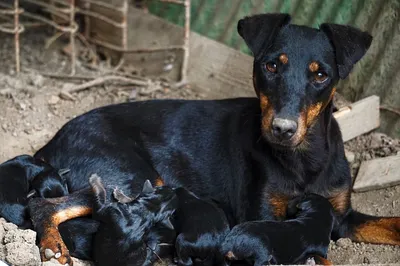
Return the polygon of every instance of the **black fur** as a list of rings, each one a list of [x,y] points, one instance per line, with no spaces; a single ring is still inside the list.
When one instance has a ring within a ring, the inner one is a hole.
[[[229,231],[229,226],[228,221],[223,211],[210,201],[207,201],[198,197],[184,188],[176,188],[176,193],[179,201],[176,216],[176,230],[178,234],[175,247],[177,255],[177,262],[179,266],[200,265],[221,265],[224,260],[220,249],[222,243]]]
[[[152,265],[158,257],[154,252],[157,247],[157,242],[163,237],[159,235],[161,226],[168,223],[177,206],[177,201],[175,193],[171,188],[165,187],[157,187],[153,192],[143,193],[136,197],[130,202],[122,203],[112,200],[109,196],[99,177],[94,176],[90,180],[94,193],[95,198],[93,218],[100,222],[98,230],[94,238],[94,251],[93,255],[96,265],[119,265],[123,266],[138,265]],[[151,235],[152,228],[154,230]]]
[[[6,220],[15,224],[22,228],[30,228],[32,227],[27,209],[28,200],[30,196],[47,197],[57,197],[66,195],[68,192],[65,187],[62,177],[58,174],[57,170],[45,162],[29,155],[20,155],[5,162],[0,165],[0,217],[4,217]]]
[[[327,199],[315,194],[304,197],[297,205],[298,211],[294,218],[282,222],[266,221],[253,221],[243,223],[234,227],[225,240],[222,247],[223,253],[228,255],[232,260],[246,260],[257,266],[272,264],[305,264],[308,258],[313,255],[317,255],[326,258],[332,229],[334,224],[334,215],[333,208]]]

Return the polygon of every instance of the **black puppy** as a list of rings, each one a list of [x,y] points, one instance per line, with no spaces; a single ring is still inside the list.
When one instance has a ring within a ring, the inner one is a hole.
[[[31,228],[30,220],[26,209],[28,200],[31,197],[37,196],[42,197],[55,197],[67,195],[68,191],[62,176],[67,171],[63,170],[58,171],[42,160],[33,157],[29,155],[21,155],[7,161],[0,165],[0,216],[22,228]]]
[[[100,221],[99,229],[95,236],[94,243],[94,253],[93,255],[96,265],[117,265],[121,266],[128,265],[152,265],[154,262],[154,257],[160,256],[154,252],[161,237],[157,237],[157,232],[162,226],[173,229],[169,218],[174,212],[177,206],[177,200],[174,191],[168,187],[158,187],[154,189],[149,181],[145,182],[142,192],[137,197],[131,198],[125,195],[118,189],[114,189],[114,198],[118,201],[113,201],[107,197],[107,192],[101,181],[100,177],[93,175],[90,179],[90,183],[93,190],[95,199],[94,204],[93,218]],[[152,229],[154,229],[153,233],[149,234]]]
[[[202,199],[198,197],[184,188],[177,188],[175,191],[179,201],[176,216],[176,230],[178,234],[176,242],[176,246],[177,261],[178,265],[223,265],[224,259],[221,253],[221,245],[229,231],[229,226],[228,221],[222,209],[218,208],[213,202]]]
[[[315,257],[316,262],[325,261],[325,265],[330,263],[325,260],[327,253],[332,230],[335,221],[333,208],[327,199],[321,196],[314,194],[309,194],[297,204],[298,211],[294,219],[290,219],[282,222],[268,221],[254,221],[248,222],[235,226],[224,241],[222,250],[228,260],[244,260],[254,262],[254,266],[259,266],[271,264],[305,264],[310,257]]]

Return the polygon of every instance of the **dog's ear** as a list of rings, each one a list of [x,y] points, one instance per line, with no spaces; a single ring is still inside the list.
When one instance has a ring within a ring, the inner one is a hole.
[[[142,193],[146,194],[149,193],[153,193],[155,190],[152,185],[150,181],[151,180],[146,180],[143,186]]]
[[[354,64],[356,64],[365,54],[369,48],[373,39],[371,35],[356,28],[346,25],[342,25],[325,23],[321,24],[320,28],[327,36],[331,42],[335,50],[335,53],[339,76],[341,79],[345,79],[348,75],[352,69]]]
[[[237,27],[238,32],[240,36],[244,39],[247,45],[250,49],[256,59],[261,55],[262,55],[265,50],[269,48],[274,38],[281,28],[289,23],[291,19],[290,15],[286,14],[260,14],[258,15],[250,16],[239,20]]]
[[[107,194],[104,186],[101,179],[97,174],[93,174],[89,179],[89,182],[93,191],[95,202],[96,203],[98,208],[102,208],[106,203],[107,199]]]

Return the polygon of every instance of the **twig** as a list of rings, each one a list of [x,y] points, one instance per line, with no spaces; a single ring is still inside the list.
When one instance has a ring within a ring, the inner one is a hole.
[[[385,110],[396,114],[400,116],[400,110],[398,109],[386,106],[380,106],[381,111],[382,110]]]
[[[59,38],[66,33],[64,32],[60,31],[62,32],[58,32],[48,39],[47,40],[45,43],[45,49],[48,49],[51,45],[52,44]]]
[[[70,32],[70,36],[71,54],[71,75],[74,75],[76,71],[76,55],[75,38],[75,32]],[[70,15],[70,22],[69,26],[72,28],[75,22],[75,0],[69,0],[70,2],[70,11],[69,9]]]
[[[19,11],[18,13],[19,7],[19,0],[14,0],[14,10],[15,8],[14,19],[15,37],[15,52],[16,68],[16,72],[19,73],[20,71],[20,51],[19,32]]]
[[[190,46],[189,48],[190,42],[189,44],[190,32],[190,19],[191,11],[190,0],[185,0],[184,4],[185,8],[185,25],[184,29],[183,50],[183,60],[181,70],[181,78],[180,83],[183,84],[187,82],[187,74],[189,59],[189,52]]]
[[[176,0],[160,0],[161,2],[170,3],[184,5],[186,4],[182,1]]]
[[[80,85],[72,87],[72,88],[65,90],[66,92],[70,93],[79,92],[87,89],[94,86],[100,85],[106,82],[111,81],[118,81],[128,83],[139,86],[147,86],[149,82],[146,82],[139,80],[124,77],[113,75],[109,75],[111,76],[107,76],[99,77],[95,79]]]

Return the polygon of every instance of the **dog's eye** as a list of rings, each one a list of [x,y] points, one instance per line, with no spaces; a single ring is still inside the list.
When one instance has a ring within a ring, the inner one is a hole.
[[[275,63],[271,62],[267,63],[266,64],[266,68],[269,72],[274,73],[276,73],[277,69],[277,65]]]
[[[325,82],[327,80],[328,76],[325,72],[319,71],[317,72],[315,72],[314,77],[316,82],[321,83]]]

